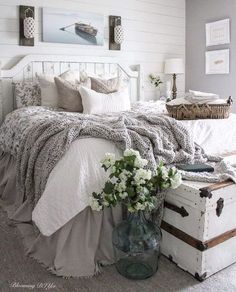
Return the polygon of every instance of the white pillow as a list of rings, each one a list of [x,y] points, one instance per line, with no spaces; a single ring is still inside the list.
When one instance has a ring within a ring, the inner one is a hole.
[[[86,114],[98,114],[112,112],[118,112],[128,110],[131,108],[128,88],[124,90],[108,94],[99,93],[95,91],[82,86],[79,90],[82,98],[83,110],[84,108],[83,113]]]
[[[37,79],[38,78],[41,91],[41,105],[43,106],[58,107],[58,97],[57,88],[54,81],[55,75],[47,75],[43,74],[41,75],[37,75]],[[61,78],[72,83],[76,83],[79,82],[80,77],[79,75],[79,71],[74,71],[68,70],[60,75]]]

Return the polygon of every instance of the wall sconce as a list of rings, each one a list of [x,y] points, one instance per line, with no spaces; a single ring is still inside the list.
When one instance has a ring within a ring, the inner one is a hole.
[[[20,45],[23,46],[34,46],[35,26],[35,16],[34,7],[30,6],[19,6],[20,18]]]
[[[121,48],[121,44],[123,43],[124,39],[124,30],[122,25],[121,24],[121,17],[119,16],[109,16],[109,50],[120,50]]]

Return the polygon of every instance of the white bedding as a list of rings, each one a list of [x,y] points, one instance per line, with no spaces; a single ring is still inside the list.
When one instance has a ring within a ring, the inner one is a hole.
[[[229,119],[207,120],[183,121],[186,126],[192,131],[193,135],[194,141],[203,147],[203,148],[207,154],[215,154],[220,155],[229,152],[236,151],[236,114],[231,114]]]
[[[106,152],[111,152],[116,154],[117,156],[121,154],[120,150],[112,143],[102,139],[89,138],[74,141],[68,151],[52,171],[50,175],[44,192],[41,198],[35,208],[32,215],[33,220],[43,235],[49,236],[59,229],[75,216],[89,205],[89,197],[93,191],[100,191],[106,178],[104,171],[100,168],[100,162]],[[231,114],[230,118],[226,120],[206,120],[184,121],[185,125],[192,130],[195,142],[202,146],[208,154],[219,154],[236,151],[236,114]]]

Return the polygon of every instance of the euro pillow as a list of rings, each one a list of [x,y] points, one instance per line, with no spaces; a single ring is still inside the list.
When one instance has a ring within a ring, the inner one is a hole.
[[[54,78],[57,89],[58,99],[58,106],[63,109],[67,111],[74,112],[83,112],[83,108],[81,96],[79,90],[80,87],[83,86],[90,88],[91,88],[91,83],[90,79],[86,79],[86,81],[79,83],[70,83],[69,81],[65,80],[60,77],[56,77]]]
[[[120,86],[120,78],[118,77],[108,79],[104,79],[100,78],[90,77],[91,81],[91,89],[97,92],[107,94],[115,92],[119,90]]]
[[[129,93],[128,89],[127,89],[113,93],[107,94],[99,93],[91,89],[82,86],[79,90],[82,98],[83,109],[83,113],[86,114],[99,114],[111,112],[119,112],[123,111],[130,110],[131,105],[130,104],[130,100]]]
[[[41,91],[41,105],[43,106],[58,107],[58,95],[56,86],[54,81],[55,75],[49,75],[43,74],[41,75],[37,75]],[[73,71],[69,70],[58,76],[61,78],[70,82],[74,83],[79,82],[79,72],[77,71]]]
[[[14,83],[14,96],[16,104],[15,104],[17,109],[20,108],[30,106],[40,106],[41,104],[41,93],[39,83],[36,81],[20,81],[22,82],[18,82]]]

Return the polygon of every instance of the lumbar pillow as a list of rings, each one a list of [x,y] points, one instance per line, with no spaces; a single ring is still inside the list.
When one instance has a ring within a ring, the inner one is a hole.
[[[130,100],[128,88],[122,91],[117,92],[108,94],[99,93],[91,89],[86,88],[82,86],[79,90],[81,94],[83,107],[83,113],[88,114],[98,114],[110,112],[118,112],[128,110],[130,110]]]
[[[100,78],[90,77],[91,79],[91,89],[96,91],[97,92],[107,94],[115,92],[119,90],[120,86],[120,78],[118,77],[113,78],[109,79],[104,79]]]
[[[54,80],[55,76],[53,75],[47,75],[43,74],[41,75],[37,75],[41,91],[41,105],[43,106],[58,107],[58,95],[56,86]],[[79,82],[79,77],[80,79],[79,72],[77,71],[73,71],[69,70],[58,76],[63,79],[74,83]]]
[[[79,87],[84,86],[88,88],[91,88],[91,82],[89,78],[85,81],[80,83],[71,83],[66,80],[65,80],[60,77],[56,77],[54,78],[57,89],[58,97],[58,106],[63,109],[67,111],[76,112],[83,112],[83,108],[81,96],[79,91]]]

